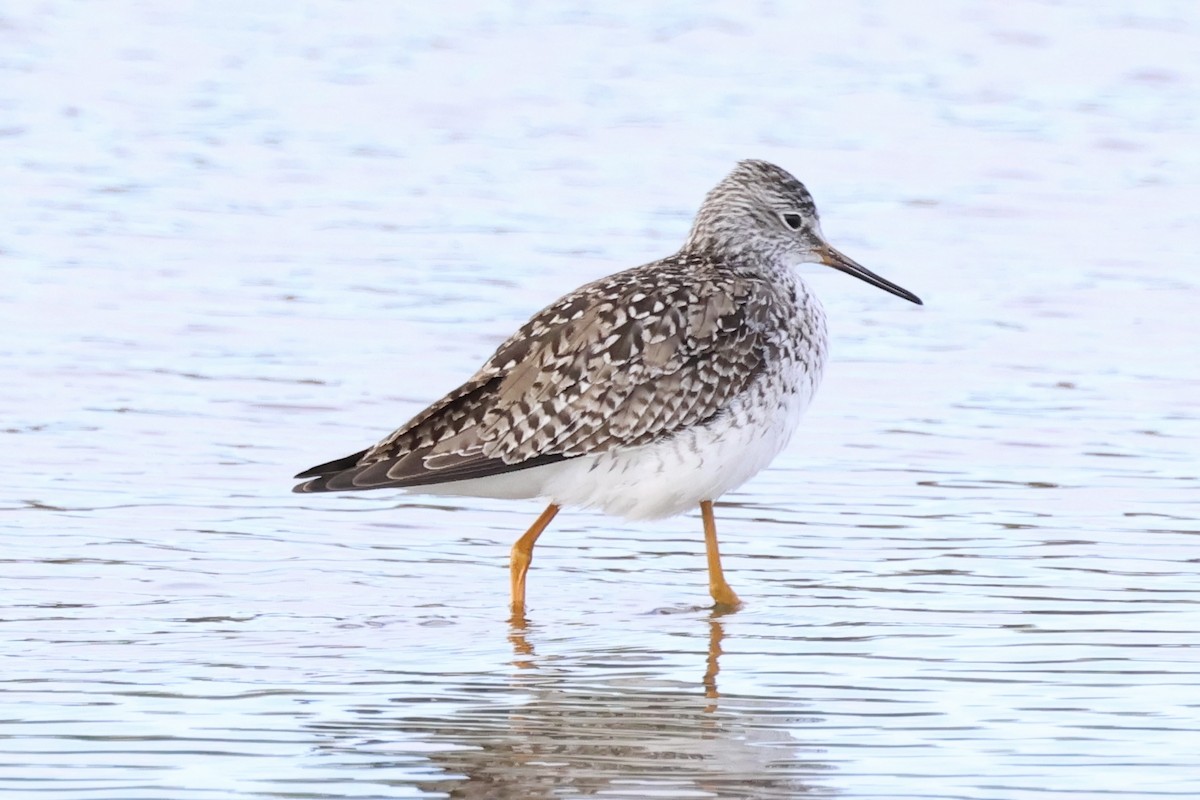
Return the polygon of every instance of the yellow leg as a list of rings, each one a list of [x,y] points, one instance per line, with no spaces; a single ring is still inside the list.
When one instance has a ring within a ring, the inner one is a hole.
[[[558,512],[559,506],[551,503],[521,538],[514,545],[511,551],[510,565],[511,585],[511,606],[514,616],[522,614],[524,609],[526,576],[531,561],[534,544]]]
[[[739,598],[725,580],[720,560],[712,501],[706,500],[700,503],[704,528],[709,578],[709,587],[710,593],[718,607],[736,607],[741,604]]]

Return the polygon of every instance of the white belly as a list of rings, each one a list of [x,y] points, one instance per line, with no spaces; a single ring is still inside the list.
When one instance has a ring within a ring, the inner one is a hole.
[[[745,417],[738,426],[725,421],[739,416],[740,409],[731,409],[730,415],[709,426],[687,430],[667,440],[638,448],[564,462],[556,474],[547,476],[543,494],[553,503],[596,508],[604,512],[629,519],[649,519],[671,516],[694,508],[703,500],[713,500],[740,486],[768,465],[788,442],[810,397],[794,396],[774,411],[757,418]]]
[[[650,519],[671,516],[696,507],[703,500],[713,500],[739,486],[768,465],[787,444],[819,381],[822,366],[819,362],[802,371],[785,364],[785,374],[777,374],[758,383],[755,390],[736,400],[726,413],[708,425],[685,430],[666,440],[634,448],[577,458],[495,476],[415,488],[420,493],[518,499],[539,497],[557,505],[590,508],[629,519]]]
[[[732,402],[725,412],[705,425],[683,430],[670,438],[647,445],[586,456],[489,477],[418,487],[411,491],[427,494],[475,496],[516,499],[539,497],[557,505],[590,508],[629,519],[651,519],[675,515],[697,506],[702,500],[713,500],[741,485],[768,465],[785,447],[812,398],[823,372],[826,341],[824,319],[820,305],[798,278],[795,282],[797,332],[782,334],[791,338],[778,362],[771,365],[747,391]]]

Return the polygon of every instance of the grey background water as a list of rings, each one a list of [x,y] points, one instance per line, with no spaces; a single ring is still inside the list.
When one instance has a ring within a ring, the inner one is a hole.
[[[1200,794],[1200,314],[1200,57],[1200,6],[1184,2],[503,4],[48,2],[0,9],[0,345],[2,349],[0,790],[40,798],[462,797],[895,798],[1193,797]],[[566,511],[537,550],[527,628],[507,623],[507,548],[540,509],[535,503],[367,495],[291,496],[292,472],[367,445],[463,379],[528,314],[583,281],[672,252],[704,192],[743,156],[773,159],[809,183],[835,246],[925,298],[919,309],[836,273],[811,278],[829,310],[835,363],[792,448],[719,508],[727,571],[747,608],[723,617],[708,611],[698,518],[635,524]]]

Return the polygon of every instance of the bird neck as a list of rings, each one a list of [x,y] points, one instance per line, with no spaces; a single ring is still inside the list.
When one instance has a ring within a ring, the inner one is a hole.
[[[712,265],[720,269],[740,274],[777,279],[784,275],[791,276],[793,271],[788,264],[774,254],[752,246],[748,242],[717,239],[701,234],[694,230],[679,252],[679,256],[689,261],[695,261]]]

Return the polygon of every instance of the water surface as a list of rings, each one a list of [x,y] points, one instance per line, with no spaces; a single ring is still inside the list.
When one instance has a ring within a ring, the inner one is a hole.
[[[984,8],[945,2],[915,16],[899,4],[606,6],[456,4],[422,9],[334,3],[175,6],[49,2],[0,16],[0,271],[3,442],[0,789],[22,796],[112,798],[886,798],[1196,797],[1196,740],[1200,700],[1200,373],[1196,370],[1200,15],[1187,4],[1050,4],[1030,1]],[[582,282],[674,251],[705,191],[740,157],[770,158],[798,174],[815,194],[834,245],[926,299],[920,309],[834,273],[811,278],[829,313],[835,363],[790,450],[717,509],[727,573],[747,607],[723,616],[708,608],[699,515],[635,524],[567,510],[538,545],[525,624],[506,615],[508,547],[540,510],[536,503],[366,495],[292,496],[291,473],[368,445],[463,379],[530,313]]]

